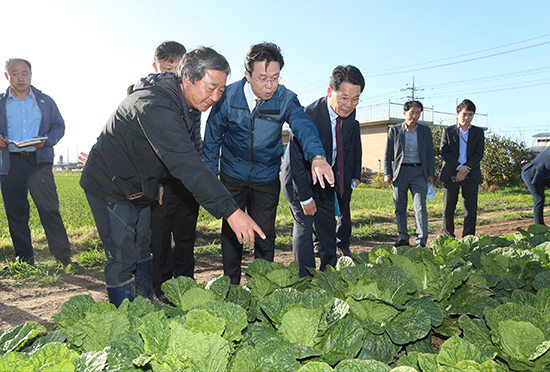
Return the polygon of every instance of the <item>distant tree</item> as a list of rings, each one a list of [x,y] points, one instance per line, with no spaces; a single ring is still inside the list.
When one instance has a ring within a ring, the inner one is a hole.
[[[527,147],[524,141],[516,141],[512,139],[492,133],[486,133],[485,142],[485,154],[481,164],[481,168],[484,179],[483,187],[487,190],[509,186],[519,186],[524,184],[521,175],[521,169],[523,165],[529,162],[536,157],[536,153]]]

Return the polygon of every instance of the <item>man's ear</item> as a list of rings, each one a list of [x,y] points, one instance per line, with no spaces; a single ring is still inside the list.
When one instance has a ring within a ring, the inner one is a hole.
[[[250,78],[251,76],[249,72],[248,71],[244,71],[246,72],[244,73],[246,78],[249,83],[250,83]]]
[[[158,74],[159,70],[159,69],[156,63],[157,62],[153,62],[153,63],[152,65],[156,73],[157,72]]]

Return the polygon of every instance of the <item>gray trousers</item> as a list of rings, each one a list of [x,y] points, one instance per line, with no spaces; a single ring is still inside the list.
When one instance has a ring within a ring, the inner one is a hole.
[[[428,236],[428,219],[426,207],[427,179],[424,176],[423,171],[421,166],[411,167],[402,166],[400,170],[399,175],[393,183],[393,196],[394,200],[396,221],[400,239],[408,241],[410,237],[407,230],[407,215],[408,191],[410,190],[413,198],[416,224],[416,234],[417,232],[416,244],[426,244]]]

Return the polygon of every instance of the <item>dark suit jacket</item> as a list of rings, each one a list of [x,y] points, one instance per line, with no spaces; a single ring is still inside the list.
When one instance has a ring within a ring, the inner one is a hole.
[[[285,196],[295,195],[301,202],[313,196],[313,187],[311,173],[311,163],[305,159],[299,143],[291,132],[287,150],[284,157],[281,175]],[[361,164],[362,152],[359,123],[355,118],[355,111],[342,121],[342,133],[344,149],[344,187],[350,188],[351,179],[361,179]],[[327,105],[327,98],[326,96],[305,107],[305,111],[316,126],[321,141],[329,164],[332,164],[332,131],[330,117]],[[342,185],[337,185],[339,171],[336,162],[333,168],[337,190]]]
[[[404,122],[390,127],[387,139],[384,161],[384,169],[385,175],[389,175],[394,182],[397,179],[403,162],[404,154],[405,138],[406,124]],[[421,124],[417,124],[417,134],[419,154],[425,179],[435,176],[435,161],[431,129]]]
[[[531,180],[531,184],[541,183],[550,178],[550,146],[542,152],[533,160],[527,164],[522,168],[522,172],[527,178],[527,179]]]
[[[453,125],[444,129],[441,138],[440,146],[442,161],[442,167],[439,179],[442,183],[451,181],[451,177],[456,174],[456,170],[459,165],[460,136],[458,125]],[[468,133],[467,154],[467,160],[464,165],[468,166],[472,169],[469,174],[477,184],[481,184],[483,180],[480,167],[480,162],[484,155],[484,132],[481,128],[471,125]]]

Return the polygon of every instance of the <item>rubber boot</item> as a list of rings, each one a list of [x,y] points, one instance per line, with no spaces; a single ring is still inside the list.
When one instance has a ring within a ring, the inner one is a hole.
[[[152,280],[152,254],[149,258],[136,264],[136,271],[134,276],[135,280],[135,296],[141,296],[150,300],[153,301]]]
[[[109,302],[113,304],[118,308],[125,298],[132,302],[135,297],[135,284],[133,279],[131,281],[121,286],[115,287],[107,287],[107,291]]]

